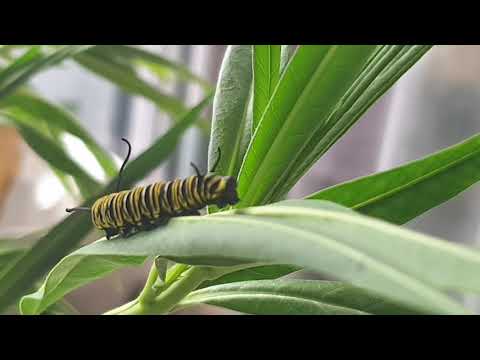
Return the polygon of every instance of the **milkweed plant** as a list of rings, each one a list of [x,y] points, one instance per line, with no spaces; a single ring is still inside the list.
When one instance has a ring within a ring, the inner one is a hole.
[[[465,314],[472,313],[449,294],[453,293],[480,293],[480,252],[474,248],[442,240],[400,226],[461,193],[480,179],[480,139],[477,134],[461,143],[395,168],[329,187],[300,199],[284,199],[295,184],[362,116],[404,74],[432,48],[422,45],[228,45],[214,87],[184,66],[134,46],[21,46],[5,45],[0,47],[0,115],[3,122],[15,127],[28,145],[43,159],[78,200],[74,206],[88,210],[67,214],[58,224],[42,233],[30,235],[36,240],[23,247],[5,241],[0,250],[0,309],[17,311],[22,314],[71,314],[64,297],[74,290],[126,267],[152,264],[145,284],[135,299],[109,311],[105,314],[171,314],[203,303],[248,314]],[[119,170],[110,153],[102,149],[71,112],[46,100],[28,84],[33,75],[69,60],[129,93],[146,98],[173,119],[170,129],[140,155],[128,162],[120,175],[124,195],[118,195]],[[207,176],[194,167],[192,177],[182,180],[158,179],[157,186],[135,188],[135,184],[160,165],[175,148],[185,131],[194,125],[209,137],[208,166],[215,173]],[[138,75],[140,67],[166,81],[169,74],[179,81],[201,85],[205,98],[191,109],[178,99],[161,91]],[[86,172],[67,151],[60,138],[65,132],[82,140],[107,175],[108,181],[103,184]],[[291,275],[305,269],[333,280],[304,280]],[[108,236],[93,229],[95,224],[115,231]],[[104,195],[104,199],[92,218],[89,208]],[[122,233],[126,225],[138,227],[129,237]],[[212,119],[206,118],[204,110],[212,104]]]

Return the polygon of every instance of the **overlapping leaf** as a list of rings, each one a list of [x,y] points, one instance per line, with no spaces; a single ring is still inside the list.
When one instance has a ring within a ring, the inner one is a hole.
[[[216,163],[219,155],[217,151],[221,148],[221,157],[216,170],[218,174],[234,176],[238,173],[242,160],[251,137],[252,119],[252,111],[250,107],[252,82],[252,45],[232,45],[227,48],[221,68],[213,105],[212,130],[210,138],[208,161],[209,169]]]
[[[314,136],[318,130],[324,127],[330,114],[335,110],[345,93],[349,89],[360,74],[368,60],[376,50],[376,46],[301,46],[296,51],[284,72],[255,132],[249,146],[240,171],[238,188],[241,201],[238,207],[263,204],[275,188],[279,186],[283,176],[298,166],[298,156],[309,142],[319,142],[319,138]]]
[[[87,235],[92,229],[90,215],[83,213],[78,213],[69,216],[50,231],[47,235],[43,237],[16,263],[15,267],[6,272],[0,279],[0,312],[4,309],[27,291],[41,275],[54,265]],[[122,178],[124,187],[130,186],[145,176],[162,162],[173,150],[183,132],[197,120],[203,109],[211,102],[211,95],[188,113],[171,129],[161,138],[154,143],[151,147],[130,163],[126,168]],[[111,192],[114,188],[115,181],[112,181],[100,194]],[[84,206],[90,206],[97,197],[87,200]]]
[[[59,131],[69,133],[81,139],[96,158],[109,178],[116,175],[118,169],[111,156],[96,143],[96,142],[80,124],[80,121],[67,111],[30,92],[22,91],[0,100],[0,111],[9,111],[16,113],[28,115],[33,120],[28,124],[35,125],[36,122],[40,127],[42,122]]]
[[[280,45],[253,45],[253,70],[254,74],[253,81],[253,129],[256,129],[271,97],[280,77],[281,47]]]
[[[416,314],[410,309],[397,305],[363,289],[343,283],[311,280],[263,280],[259,281],[246,281],[214,286],[193,292],[180,302],[177,309],[200,304],[207,304],[226,308],[244,313],[259,315],[353,315],[374,314],[379,315]]]
[[[126,259],[141,262],[147,258],[158,255],[176,261],[193,265],[228,266],[249,263],[277,263],[290,264],[327,274],[369,290],[395,303],[423,313],[466,313],[464,309],[442,292],[447,290],[480,291],[480,281],[475,275],[480,269],[480,253],[476,250],[456,245],[360,215],[334,204],[313,200],[298,200],[278,203],[274,205],[229,211],[202,217],[182,217],[171,220],[168,226],[149,232],[139,233],[133,238],[116,238],[110,241],[103,240],[82,248],[65,258],[52,270],[41,290],[24,298],[22,308],[25,313],[35,313],[40,312],[73,288],[72,283],[76,281],[78,286],[85,283],[94,265],[82,268],[81,263],[87,259]],[[68,278],[74,270],[76,277]],[[112,269],[106,269],[104,276]],[[95,279],[100,275],[95,271]]]
[[[384,172],[364,177],[334,186],[311,195],[307,198],[333,201],[356,210],[362,213],[398,224],[402,224],[454,197],[480,180],[480,135],[477,135],[461,143],[453,146],[421,159]]]
[[[295,165],[290,171],[283,173],[281,178],[277,179],[276,188],[272,188],[265,201],[274,201],[282,198],[319,158],[334,145],[339,138],[355,124],[373,103],[378,99],[414,64],[432,47],[421,45],[409,46],[389,45],[377,47],[362,72],[344,96],[333,113],[329,115],[328,121],[312,137],[296,158]]]

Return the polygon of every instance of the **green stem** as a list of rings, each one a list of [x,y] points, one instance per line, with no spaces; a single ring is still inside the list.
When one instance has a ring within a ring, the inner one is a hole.
[[[213,276],[215,276],[215,272],[213,268],[201,267],[192,267],[183,274],[182,278],[175,282],[164,291],[155,299],[155,303],[151,305],[151,309],[148,309],[149,312],[156,314],[163,314],[167,313],[178,303],[191,292],[197,288],[200,284],[206,280],[208,280]]]
[[[113,309],[109,311],[104,313],[103,315],[119,315],[123,314],[129,310],[131,308],[138,304],[138,298],[134,300],[123,305]]]
[[[227,268],[221,267],[210,267],[192,266],[181,264],[177,264],[168,272],[165,284],[166,286],[160,294],[156,298],[152,298],[152,292],[147,291],[147,285],[150,283],[149,289],[155,280],[151,280],[153,271],[152,269],[144,289],[137,299],[118,308],[109,311],[105,314],[129,315],[167,314],[190,293],[205,281],[216,279],[224,275],[239,270],[260,265],[262,264],[247,264]],[[144,301],[139,301],[141,297]]]
[[[166,314],[179,302],[192,291],[196,289],[203,281],[210,279],[211,275],[211,269],[200,267],[193,267],[187,270],[182,278],[176,281],[167,288],[152,302],[138,302],[130,307],[124,308],[119,311],[115,311],[115,314],[122,315],[138,315],[161,314]]]
[[[184,264],[176,264],[168,271],[166,277],[165,282],[167,286],[170,285],[178,279],[182,273],[186,271],[191,266]]]
[[[153,288],[153,286],[158,276],[158,271],[156,267],[155,263],[153,263],[150,270],[146,283],[143,289],[138,297],[138,302],[141,303],[145,303],[152,302],[155,298],[157,294]]]

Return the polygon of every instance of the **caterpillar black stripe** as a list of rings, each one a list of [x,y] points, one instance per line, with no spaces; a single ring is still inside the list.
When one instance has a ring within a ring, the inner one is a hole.
[[[69,212],[78,211],[89,211],[94,225],[99,229],[105,231],[107,239],[118,234],[128,236],[140,230],[148,230],[164,224],[172,217],[191,215],[200,215],[199,210],[208,205],[215,205],[221,208],[238,202],[236,178],[229,176],[221,176],[212,174],[202,175],[196,166],[192,162],[191,164],[197,174],[184,179],[178,179],[166,182],[162,181],[146,186],[141,186],[127,191],[118,191],[122,173],[131,153],[131,144],[125,139],[121,139],[128,144],[129,148],[128,154],[120,170],[117,186],[117,191],[97,199],[91,208],[79,207],[65,210]],[[218,159],[210,173],[213,173],[220,159],[220,149],[218,149]]]

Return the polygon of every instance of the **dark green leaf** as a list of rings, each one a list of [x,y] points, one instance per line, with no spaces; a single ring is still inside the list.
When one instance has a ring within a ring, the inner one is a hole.
[[[278,82],[280,75],[280,67],[281,45],[253,45],[253,66],[254,74],[253,79],[254,83],[253,90],[253,129],[256,129]]]
[[[45,236],[40,239],[18,262],[15,267],[0,277],[0,312],[6,307],[28,291],[35,281],[77,245],[93,228],[89,214],[85,213],[76,213],[69,216],[63,221],[57,225]],[[128,164],[122,177],[124,187],[130,186],[141,179],[160,164],[174,149],[183,132],[196,121],[204,108],[211,102],[211,97],[208,97],[188,113],[171,129],[165,135],[159,139],[147,150]],[[113,191],[117,180],[113,180],[100,194],[104,194]],[[96,199],[96,197],[87,201],[83,206],[90,206]]]
[[[88,269],[96,268],[93,264],[83,267],[82,262],[92,258],[100,261],[106,257],[111,261],[128,257],[129,261],[145,261],[147,257],[159,256],[185,264],[211,266],[232,266],[251,263],[290,264],[335,277],[371,291],[394,302],[420,312],[440,314],[447,313],[461,314],[468,312],[442,292],[453,290],[480,292],[480,280],[476,275],[480,270],[480,253],[475,249],[457,245],[408,230],[361,215],[335,204],[316,200],[298,200],[277,203],[273,205],[256,207],[218,213],[202,217],[181,217],[172,219],[167,226],[148,232],[141,232],[131,238],[116,238],[110,241],[102,240],[78,250],[63,259],[48,276],[41,290],[24,298],[29,304],[25,311],[39,311],[63,296],[70,290],[88,281]],[[104,275],[95,273],[95,278],[106,275],[112,271],[106,269]],[[68,277],[72,271],[83,276]]]
[[[110,155],[98,145],[95,141],[82,127],[79,120],[75,119],[73,115],[61,108],[52,104],[37,96],[26,92],[19,92],[1,100],[0,103],[0,108],[13,108],[21,111],[27,114],[35,121],[44,122],[56,129],[67,132],[77,137],[82,140],[96,158],[104,170],[108,177],[112,177],[116,175],[118,169]]]
[[[243,281],[249,280],[253,280],[276,279],[289,274],[296,271],[300,270],[300,268],[295,266],[289,265],[264,265],[262,266],[254,267],[240,270],[224,275],[217,279],[204,282],[201,287],[206,287],[210,286]]]
[[[398,224],[402,224],[454,197],[480,180],[480,135],[477,135],[466,141],[431,155],[423,159],[411,162],[391,170],[371,175],[334,186],[311,195],[307,198],[333,201],[356,210],[365,214]]]
[[[345,93],[353,83],[376,48],[375,46],[346,46],[302,46],[298,48],[281,78],[247,150],[240,172],[238,187],[240,202],[237,207],[263,204],[275,188],[281,185],[280,180],[298,166],[298,156],[309,141],[319,141],[313,137],[316,131],[323,127]]]
[[[273,201],[281,199],[308,170],[345,132],[349,130],[354,123],[359,120],[369,107],[382,95],[413,65],[429,50],[432,46],[392,46],[378,47],[358,78],[343,98],[324,126],[318,130],[296,159],[296,167],[291,171],[285,172],[283,177],[278,180],[279,188],[271,190],[266,201]]]
[[[335,282],[308,280],[262,280],[240,282],[215,286],[196,291],[189,295],[179,304],[179,308],[200,304],[207,304],[226,308],[245,313],[259,315],[350,315],[373,314],[383,315],[414,314],[419,312],[398,305],[366,290],[343,283]]]

